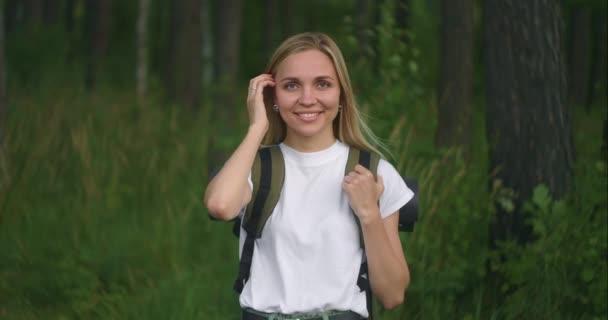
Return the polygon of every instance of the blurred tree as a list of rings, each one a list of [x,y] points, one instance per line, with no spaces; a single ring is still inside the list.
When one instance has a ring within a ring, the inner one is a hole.
[[[373,55],[371,63],[373,72],[376,77],[380,77],[381,64],[380,39],[380,29],[383,23],[383,10],[384,4],[387,0],[376,0],[378,1],[373,1],[373,5],[371,10],[373,14],[373,20],[372,24],[373,30],[372,47]]]
[[[209,0],[201,0],[201,23],[202,45],[202,82],[204,90],[203,94],[210,92],[209,88],[210,88],[213,81],[214,74],[213,55],[214,48],[213,41],[213,37],[211,8],[211,4]],[[209,98],[208,94],[204,97]]]
[[[296,8],[297,2],[281,1],[280,4],[281,19],[282,23],[281,29],[282,31],[281,38],[284,39],[296,33],[297,28],[296,23],[297,16],[296,13]]]
[[[237,105],[243,105],[239,100],[242,96],[235,92],[235,88],[241,88],[237,84],[239,79],[240,41],[242,18],[242,0],[227,0],[216,3],[215,26],[215,65],[216,93],[214,101],[213,123],[220,125],[214,129],[216,134],[211,137],[209,143],[209,161],[210,169],[225,161],[225,139],[233,134],[236,130],[237,122],[234,120],[238,118]]]
[[[22,3],[18,0],[5,0],[2,9],[4,10],[4,14],[3,19],[5,19],[3,27],[4,27],[5,33],[10,33],[15,27],[17,23],[18,19],[18,14],[20,6]]]
[[[147,24],[149,12],[149,0],[139,0],[139,9],[136,30],[136,42],[137,57],[136,78],[137,96],[140,101],[144,101],[147,89],[148,53],[147,28]]]
[[[66,59],[67,63],[69,64],[74,62],[74,56],[76,55],[77,47],[75,43],[75,38],[77,37],[77,33],[74,31],[75,21],[74,17],[75,11],[75,0],[67,0],[64,9],[64,19],[65,31],[67,35],[68,41],[68,46],[67,50]]]
[[[86,46],[85,85],[87,89],[92,89],[96,86],[97,74],[101,65],[107,54],[110,35],[112,7],[112,0],[86,0],[85,30],[84,34]]]
[[[44,0],[24,0],[25,8],[25,17],[26,22],[31,26],[36,26],[34,27],[40,26],[43,20],[44,4]]]
[[[608,32],[607,13],[604,7],[604,10],[598,10],[598,12],[594,12],[593,19],[593,42],[594,46],[593,53],[592,82],[592,95],[591,97],[592,103],[598,103],[606,100],[607,88],[608,82],[607,78],[608,74],[608,50],[607,46]]]
[[[202,39],[201,16],[201,0],[180,0],[182,1],[171,1],[170,18],[168,55],[167,53],[168,60],[165,79],[169,97],[174,101],[183,106],[195,111],[199,109],[200,103],[202,80]]]
[[[373,26],[370,22],[370,18],[372,7],[372,3],[370,3],[370,0],[357,0],[356,4],[355,21],[355,28],[356,36],[358,44],[358,50],[357,54],[360,61],[367,61],[371,59],[372,51],[370,47],[370,36],[373,31]]]
[[[503,206],[497,206],[497,218],[491,229],[492,243],[509,238],[525,242],[532,240],[529,226],[525,224],[521,204],[530,198],[534,187],[541,183],[546,185],[557,200],[571,188],[574,156],[570,113],[566,105],[565,63],[563,50],[562,19],[558,0],[519,1],[501,0],[488,0],[483,2],[485,83],[487,104],[487,136],[490,152],[490,169],[495,179],[501,181],[503,188],[514,190],[513,198],[503,199]]]
[[[591,89],[590,85],[591,77],[592,47],[592,15],[591,8],[584,4],[577,4],[572,10],[569,16],[569,23],[568,70],[568,106],[580,106],[585,107],[589,105]]]
[[[279,4],[277,0],[264,0],[264,11],[263,44],[263,48],[266,57],[272,54],[273,49],[277,46],[278,37],[282,35],[279,34],[280,30],[279,11]]]
[[[43,21],[45,25],[53,25],[57,23],[59,19],[61,4],[62,6],[62,0],[43,0]]]
[[[65,16],[64,14],[66,31],[69,35],[73,32],[74,26],[74,16],[75,4],[75,0],[68,0],[66,1],[65,10]]]
[[[5,19],[4,10],[5,0],[0,0],[0,151],[3,144],[4,124],[5,119],[7,112],[7,93],[6,82],[5,43]]]
[[[398,35],[398,39],[403,43],[408,44],[410,41],[410,10],[411,0],[397,0],[395,4],[395,24],[397,29]]]
[[[435,140],[436,145],[443,147],[461,146],[464,157],[468,160],[470,155],[473,77],[473,0],[442,0],[440,8],[441,15],[440,22],[440,71],[438,99],[438,123]]]

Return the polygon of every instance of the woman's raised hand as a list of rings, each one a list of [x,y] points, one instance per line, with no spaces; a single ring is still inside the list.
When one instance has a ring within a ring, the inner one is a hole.
[[[250,80],[247,99],[247,106],[250,122],[250,127],[257,127],[262,128],[264,132],[268,129],[269,123],[264,102],[263,90],[267,86],[274,87],[275,83],[271,74],[262,74]]]

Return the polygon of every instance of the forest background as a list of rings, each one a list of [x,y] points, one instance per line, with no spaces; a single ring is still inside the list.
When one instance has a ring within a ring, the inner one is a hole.
[[[321,31],[333,36],[344,51],[358,99],[372,127],[393,152],[390,159],[404,176],[416,178],[419,185],[419,219],[414,232],[401,235],[412,278],[404,305],[392,310],[375,309],[380,319],[600,319],[608,318],[606,109],[606,0],[510,0],[328,0],[324,1],[156,0],[122,1],[100,0],[0,0],[0,319],[239,319],[238,300],[231,287],[238,267],[237,242],[228,223],[211,222],[201,201],[208,175],[237,146],[247,127],[245,100],[248,80],[262,72],[271,52],[286,36],[303,31]]]

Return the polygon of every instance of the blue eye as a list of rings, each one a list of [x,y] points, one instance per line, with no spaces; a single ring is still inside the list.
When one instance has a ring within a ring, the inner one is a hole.
[[[322,88],[328,88],[332,85],[329,82],[325,81],[320,81],[318,84],[319,87]]]
[[[289,82],[285,84],[284,88],[289,89],[287,90],[292,90],[297,88],[299,86],[294,82]]]

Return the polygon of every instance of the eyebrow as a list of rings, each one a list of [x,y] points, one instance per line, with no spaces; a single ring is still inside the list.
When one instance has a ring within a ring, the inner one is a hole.
[[[316,77],[315,76],[314,80],[331,80],[335,81],[336,80],[332,77],[327,75],[324,75]],[[281,82],[290,81],[300,81],[300,79],[296,77],[286,77],[281,80]]]

